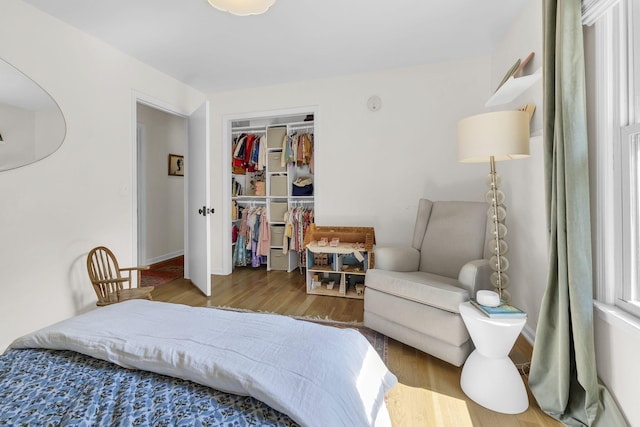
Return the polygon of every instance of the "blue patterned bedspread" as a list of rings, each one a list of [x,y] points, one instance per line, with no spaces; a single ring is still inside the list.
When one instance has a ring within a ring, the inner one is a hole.
[[[254,398],[224,393],[192,382],[143,371],[126,369],[111,363],[70,351],[59,351],[40,349],[10,350],[0,357],[0,425],[23,426],[231,426],[298,426],[290,418]]]

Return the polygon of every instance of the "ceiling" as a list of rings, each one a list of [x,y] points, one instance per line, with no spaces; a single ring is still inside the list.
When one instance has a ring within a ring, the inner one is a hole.
[[[165,73],[206,93],[359,73],[488,55],[528,0],[279,0],[265,15],[240,17],[221,12],[209,6],[206,0],[23,0],[28,3],[96,37]]]

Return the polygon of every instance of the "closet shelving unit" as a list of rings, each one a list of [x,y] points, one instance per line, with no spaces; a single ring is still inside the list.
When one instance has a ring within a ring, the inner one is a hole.
[[[283,251],[284,246],[283,241],[286,226],[285,213],[295,207],[301,206],[314,208],[314,196],[292,196],[292,183],[297,179],[303,177],[311,177],[315,186],[314,174],[310,172],[308,164],[300,166],[289,164],[282,166],[281,159],[283,151],[283,138],[293,133],[314,133],[314,122],[304,120],[309,114],[298,114],[294,116],[272,117],[267,120],[261,119],[259,125],[232,125],[232,139],[244,133],[265,137],[266,145],[266,163],[264,169],[265,195],[255,195],[255,188],[249,185],[250,175],[232,174],[232,182],[237,182],[242,188],[242,194],[236,195],[232,192],[232,203],[236,203],[239,207],[262,206],[266,208],[270,232],[270,246],[266,264],[267,270],[282,270],[290,272],[299,267],[299,254],[294,251]],[[232,219],[232,224],[240,228],[240,219]],[[232,249],[235,254],[235,243],[232,243]]]

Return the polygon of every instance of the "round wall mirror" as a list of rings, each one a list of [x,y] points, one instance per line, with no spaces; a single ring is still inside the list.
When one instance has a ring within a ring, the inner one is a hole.
[[[33,163],[46,157],[56,151],[63,142],[66,132],[66,124],[61,110],[52,97],[35,82],[10,64],[0,59],[0,171],[12,169]]]

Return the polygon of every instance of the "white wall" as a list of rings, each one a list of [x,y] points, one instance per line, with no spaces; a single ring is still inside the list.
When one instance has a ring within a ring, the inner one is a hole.
[[[316,170],[314,186],[316,201],[316,222],[320,225],[353,225],[374,226],[378,245],[405,245],[410,243],[419,198],[426,197],[435,200],[484,200],[484,179],[489,165],[464,165],[457,162],[455,125],[459,119],[480,111],[490,91],[489,57],[444,63],[358,75],[211,94],[212,141],[212,203],[218,213],[228,201],[220,191],[224,173],[228,173],[229,161],[222,156],[222,133],[223,116],[309,106],[316,106]],[[221,262],[224,249],[223,216],[217,214],[212,217],[212,267],[215,273],[222,273],[225,269]],[[376,112],[368,111],[367,100],[373,94],[382,98],[382,108]]]
[[[0,173],[0,193],[3,199],[0,220],[0,350],[19,335],[94,307],[96,298],[86,273],[86,254],[94,246],[105,244],[113,249],[124,266],[134,261],[135,256],[133,224],[133,112],[132,91],[143,93],[188,112],[196,108],[205,98],[202,94],[99,42],[85,34],[17,0],[3,0],[0,4],[0,56],[32,78],[58,102],[67,120],[67,136],[61,148],[48,158],[28,166]]]
[[[497,163],[496,169],[503,178],[503,190],[506,196],[507,215],[506,224],[509,231],[505,240],[509,246],[507,257],[510,263],[508,274],[511,279],[511,287],[512,303],[528,313],[527,324],[523,332],[531,342],[534,338],[541,302],[547,282],[548,259],[543,145],[541,134],[542,128],[542,80],[508,104],[487,109],[492,111],[517,109],[526,103],[533,103],[537,107],[531,122],[530,158]],[[526,76],[533,73],[542,66],[542,1],[530,0],[511,26],[492,54],[491,69],[491,87],[494,91],[507,71],[517,59],[523,59],[531,52],[535,53],[533,58],[520,75]]]
[[[145,198],[145,212],[143,223],[145,240],[138,243],[143,246],[146,259],[140,260],[140,264],[150,264],[184,254],[184,177],[168,176],[168,154],[184,155],[186,132],[186,119],[142,104],[138,104],[137,111],[137,122],[144,126],[144,154],[145,194],[140,196]]]
[[[599,378],[604,382],[618,404],[630,426],[640,426],[640,407],[637,403],[637,380],[640,376],[640,367],[638,367],[638,354],[640,354],[640,330],[637,319],[610,306],[597,303],[594,318],[594,326],[597,369]]]
[[[212,94],[212,189],[220,188],[227,164],[222,155],[222,121],[224,116],[316,105],[319,111],[316,117],[316,222],[320,225],[352,225],[375,226],[378,246],[407,244],[411,238],[419,197],[441,200],[484,200],[485,178],[489,171],[489,164],[461,164],[457,162],[456,125],[458,119],[488,111],[484,104],[513,62],[533,51],[537,54],[523,73],[528,74],[540,67],[542,58],[542,7],[540,1],[532,0],[521,13],[491,57],[428,65],[390,71]],[[531,158],[499,163],[498,170],[503,177],[508,209],[510,277],[514,304],[521,306],[529,315],[526,333],[533,340],[542,295],[546,286],[547,257],[542,142],[539,136],[531,141]],[[225,269],[221,262],[224,249],[222,214],[212,217],[212,265],[215,273],[221,274]],[[511,104],[500,108],[513,110],[526,102],[534,102],[539,107],[533,122],[534,133],[541,128],[542,86],[538,83]],[[382,108],[377,112],[370,112],[365,103],[374,93],[382,98]],[[213,190],[212,200],[217,213],[226,201],[220,192]]]

